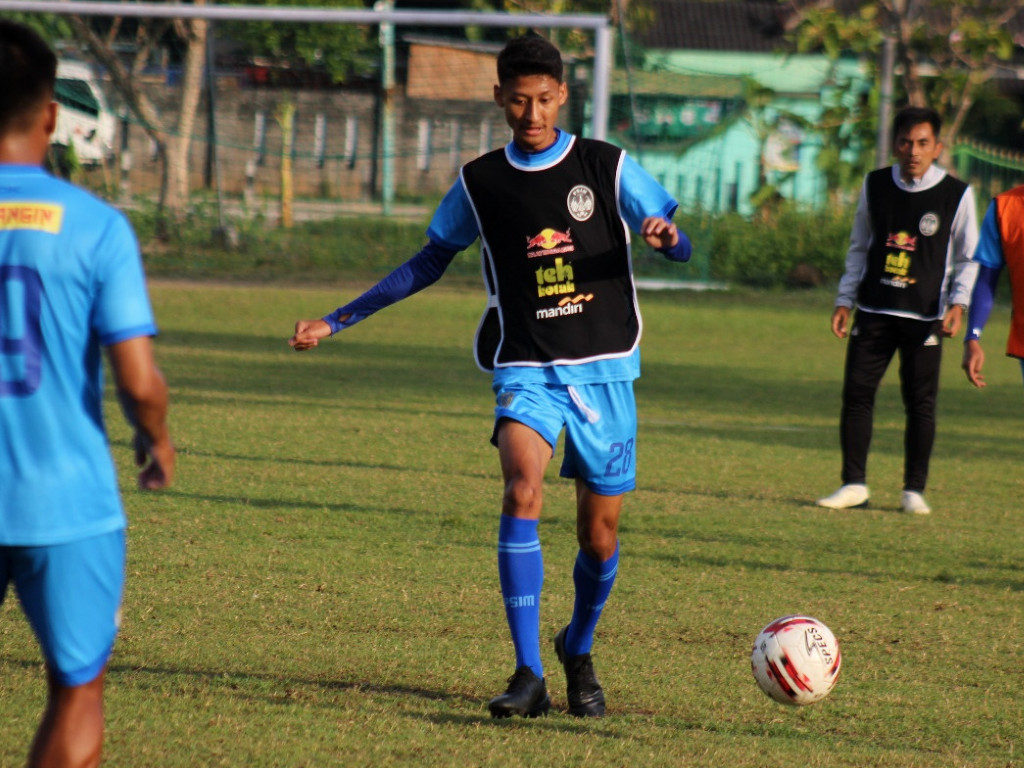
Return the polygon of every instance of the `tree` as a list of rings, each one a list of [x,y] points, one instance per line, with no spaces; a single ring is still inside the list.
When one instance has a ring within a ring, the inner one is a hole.
[[[887,34],[895,40],[896,62],[907,104],[914,106],[931,106],[943,116],[946,152],[943,162],[948,164],[948,155],[980,90],[1013,55],[1014,42],[1006,24],[1020,11],[1018,0],[873,0],[862,4],[858,12],[844,15],[838,11],[834,0],[818,0],[814,2],[788,2],[794,12],[787,25],[792,30],[798,52],[821,49],[834,58],[848,52],[864,57],[877,50]]]
[[[158,209],[161,234],[166,234],[168,221],[176,220],[184,214],[189,196],[189,170],[188,155],[201,91],[207,29],[207,21],[199,19],[139,19],[128,23],[121,17],[99,20],[72,15],[68,19],[75,38],[93,60],[109,73],[113,87],[154,142],[162,173]],[[184,53],[181,86],[181,100],[176,122],[163,118],[152,102],[137,86],[140,74],[154,49],[167,35],[172,35],[184,44]],[[130,35],[133,51],[130,61],[124,62],[118,52],[118,43]],[[194,5],[205,5],[206,0],[194,0]]]
[[[821,113],[814,127],[822,142],[816,158],[816,165],[825,177],[829,198],[838,204],[846,202],[846,194],[859,189],[865,173],[871,169],[874,159],[874,145],[877,134],[878,108],[877,90],[872,93],[860,92],[849,79],[839,78],[823,97]]]
[[[71,30],[65,17],[56,14],[22,13],[5,13],[5,18],[11,21],[22,23],[32,28],[44,38],[52,43],[57,40],[66,39],[71,36]]]
[[[376,38],[368,27],[348,24],[296,23],[276,23],[268,21],[233,21],[218,24],[218,36],[227,37],[238,43],[252,56],[269,58],[281,62],[325,72],[333,82],[341,82],[354,73],[362,73],[373,68],[378,58],[379,47]],[[336,8],[365,8],[364,3],[359,0],[321,0],[314,2],[307,0],[260,0],[254,3],[247,0],[232,0],[231,4],[257,6],[261,5]]]
[[[608,14],[617,25],[620,13],[629,23],[635,16],[629,0],[468,0],[466,6],[474,10],[491,11],[504,11],[513,15],[521,13],[558,15],[559,14]],[[591,46],[591,36],[578,30],[553,28],[543,33],[564,52],[579,52],[584,51]],[[526,32],[525,28],[517,31],[519,33]]]

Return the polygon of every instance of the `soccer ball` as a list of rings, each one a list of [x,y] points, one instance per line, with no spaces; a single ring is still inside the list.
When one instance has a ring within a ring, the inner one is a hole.
[[[841,654],[837,640],[827,626],[814,618],[794,615],[776,619],[763,628],[755,640],[751,657],[752,672],[759,687],[774,700],[787,705],[806,705],[819,701],[829,694],[837,682],[841,664]]]

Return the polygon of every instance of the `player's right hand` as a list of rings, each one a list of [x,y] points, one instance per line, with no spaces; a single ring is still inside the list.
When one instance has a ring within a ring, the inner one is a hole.
[[[288,341],[289,345],[297,351],[304,351],[315,347],[319,344],[319,340],[331,336],[331,327],[322,319],[315,320],[301,320],[296,323],[294,334]]]
[[[842,339],[846,337],[848,328],[848,322],[850,314],[850,308],[843,306],[836,306],[831,318],[831,328],[834,335],[838,338]]]

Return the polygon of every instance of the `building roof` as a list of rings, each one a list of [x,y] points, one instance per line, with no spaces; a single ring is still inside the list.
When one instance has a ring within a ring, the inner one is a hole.
[[[635,36],[641,45],[650,48],[729,51],[768,52],[776,50],[784,40],[785,7],[772,0],[705,2],[698,0],[649,0],[648,5],[653,13],[653,22],[645,28],[636,30]]]

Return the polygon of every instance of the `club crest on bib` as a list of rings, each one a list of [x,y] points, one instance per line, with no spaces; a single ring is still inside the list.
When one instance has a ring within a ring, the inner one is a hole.
[[[923,215],[919,223],[919,230],[923,236],[932,236],[938,231],[940,221],[938,215],[933,212],[928,212]]]
[[[570,214],[575,220],[582,222],[587,220],[593,215],[595,208],[595,199],[593,191],[585,185],[577,185],[571,189],[567,197],[567,207]]]

